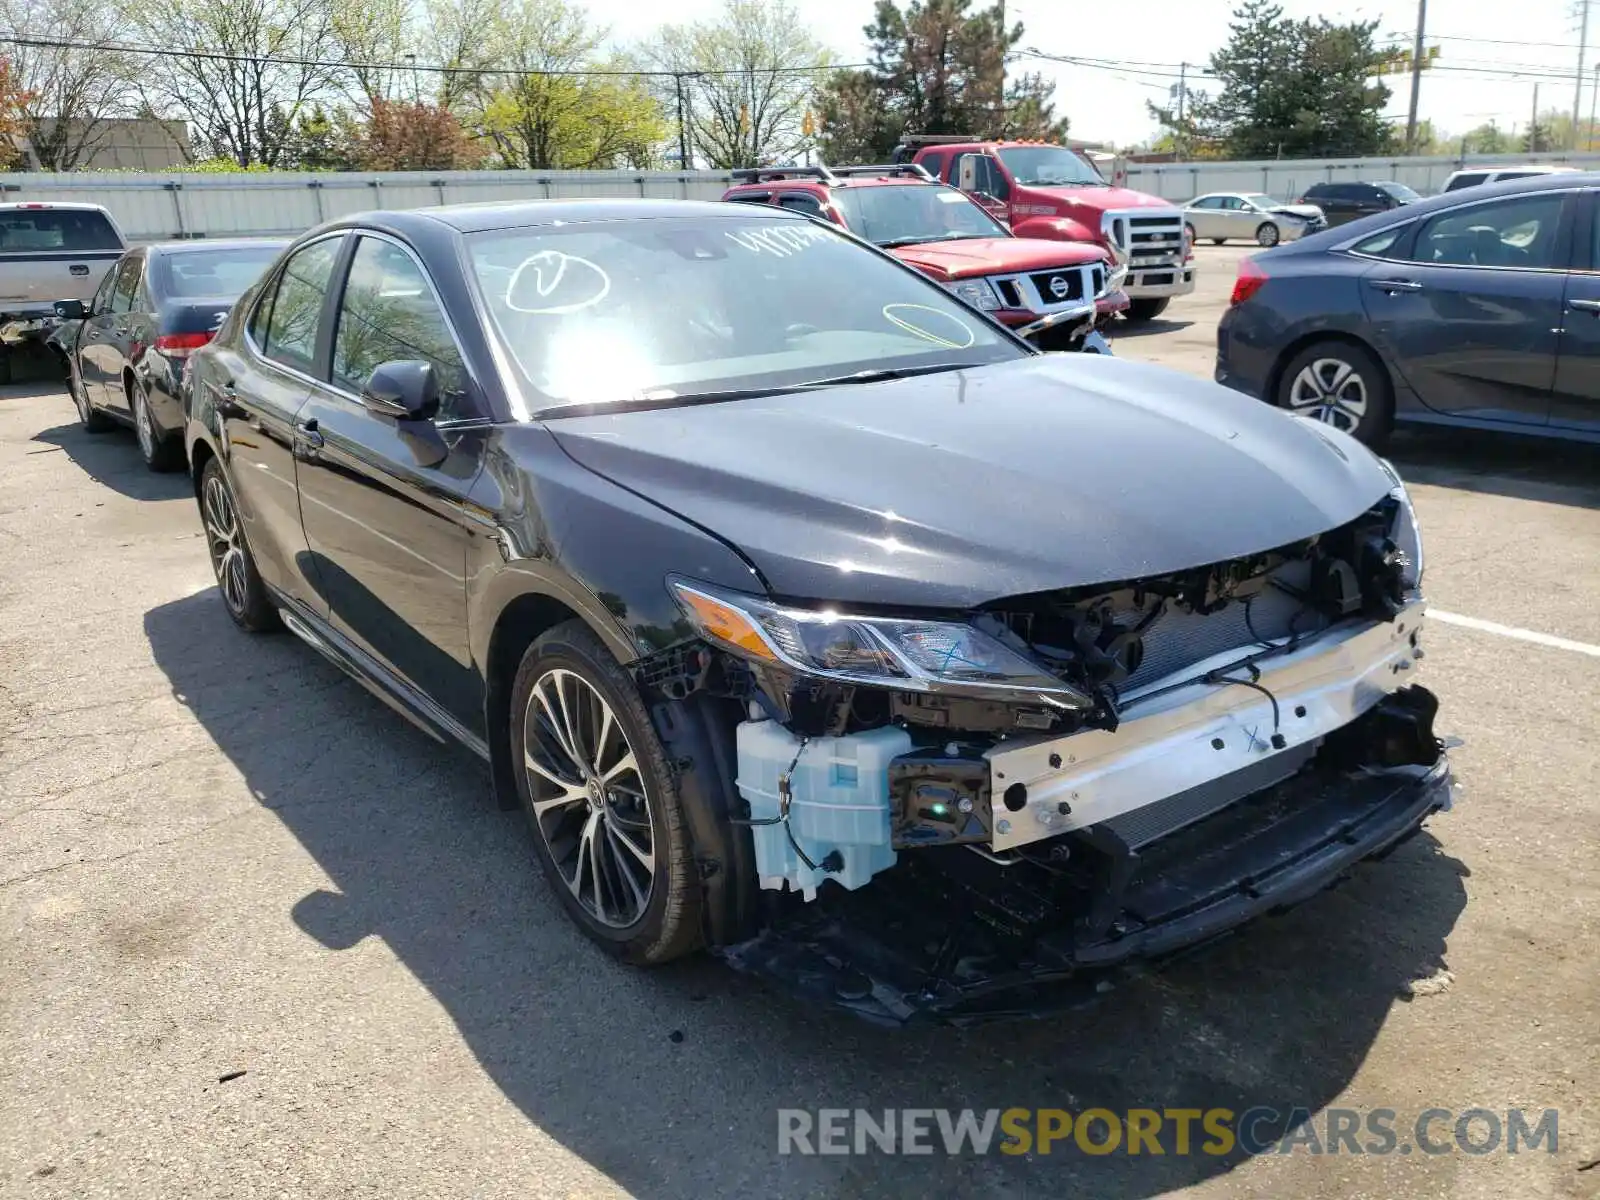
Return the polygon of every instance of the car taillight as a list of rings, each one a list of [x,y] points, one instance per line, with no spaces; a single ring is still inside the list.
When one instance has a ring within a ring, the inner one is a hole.
[[[211,340],[214,335],[210,332],[163,334],[157,337],[154,343],[154,349],[168,357],[179,358],[186,357],[195,350],[201,348]]]
[[[1240,263],[1235,283],[1230,300],[1230,306],[1237,305],[1250,299],[1268,281],[1268,275],[1253,259],[1247,258]]]

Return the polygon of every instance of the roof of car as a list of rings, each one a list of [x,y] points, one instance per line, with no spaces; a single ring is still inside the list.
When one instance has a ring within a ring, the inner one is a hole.
[[[1486,173],[1490,174],[1511,171],[1547,173],[1576,173],[1579,169],[1567,165],[1532,163],[1499,163],[1495,164],[1483,164],[1459,169],[1451,175]]]
[[[663,199],[598,199],[509,201],[358,214],[337,222],[341,226],[365,224],[384,226],[403,231],[416,229],[420,224],[444,224],[462,233],[470,233],[548,225],[692,217],[707,219],[749,219],[749,213],[719,202]],[[808,220],[806,216],[774,207],[771,214],[783,219]]]
[[[152,243],[143,248],[149,251],[164,254],[181,254],[189,252],[267,248],[281,248],[289,244],[290,238],[252,237],[248,238],[214,239],[200,239]]]
[[[830,180],[802,177],[785,177],[737,183],[730,187],[729,191],[750,189],[769,190],[775,187],[811,187],[820,190],[830,190],[834,188],[853,188],[908,185],[926,187],[930,186],[947,187],[938,181],[907,176],[851,176]]]

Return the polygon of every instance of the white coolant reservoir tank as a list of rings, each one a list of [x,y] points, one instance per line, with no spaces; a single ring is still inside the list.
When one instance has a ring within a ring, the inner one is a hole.
[[[789,887],[812,899],[822,880],[831,879],[848,889],[858,888],[897,861],[891,842],[887,769],[892,760],[912,750],[911,737],[902,729],[889,727],[838,737],[818,737],[805,742],[773,720],[741,722],[736,734],[739,791],[750,807],[752,821],[773,820],[781,815],[780,777],[789,772],[791,797],[787,823],[756,825],[752,828],[757,871],[762,887],[777,890]],[[823,864],[837,851],[836,870],[825,870]],[[807,867],[796,851],[795,842],[816,867]]]

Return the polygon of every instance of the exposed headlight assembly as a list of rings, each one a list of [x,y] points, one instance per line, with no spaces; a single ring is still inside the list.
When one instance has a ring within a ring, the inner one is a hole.
[[[950,291],[972,306],[984,311],[996,311],[1002,306],[993,286],[985,279],[971,279],[956,282],[948,285]]]
[[[1093,699],[967,623],[844,615],[835,611],[786,608],[754,597],[669,578],[669,589],[702,636],[751,662],[783,666],[806,675],[848,683],[926,693],[950,693],[1005,702],[1040,703],[1065,711],[1087,712],[1095,708]]]
[[[1408,591],[1420,588],[1423,576],[1424,560],[1423,543],[1419,525],[1409,493],[1398,472],[1387,459],[1379,459],[1395,485],[1389,494],[1397,503],[1395,520],[1390,536],[1410,564],[1404,576],[1404,582]]]

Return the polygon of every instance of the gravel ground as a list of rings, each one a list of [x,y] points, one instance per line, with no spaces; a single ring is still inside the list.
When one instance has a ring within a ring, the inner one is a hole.
[[[1440,693],[1462,785],[1457,805],[1384,863],[1364,866],[1344,886],[1082,1014],[1017,1026],[890,1035],[800,1005],[704,960],[644,974],[610,964],[569,927],[535,870],[521,817],[496,811],[476,763],[425,738],[291,637],[244,638],[216,599],[187,481],[144,472],[129,434],[85,435],[54,379],[0,388],[0,1196],[63,1197],[929,1196],[1463,1197],[1493,1200],[1600,1195],[1600,1068],[1600,805],[1595,796],[1600,656],[1433,620],[1421,680]],[[1402,1140],[1422,1109],[1560,1110],[1556,1153],[1223,1156],[1038,1154],[982,1157],[778,1156],[776,1110],[791,1107],[1251,1108],[1394,1108]],[[1399,438],[1393,456],[1414,487],[1427,538],[1429,593],[1440,611],[1589,644],[1600,643],[1600,452],[1447,435]],[[1117,337],[1116,352],[1208,376],[1213,329],[1241,251],[1204,249],[1202,287],[1147,333]]]

